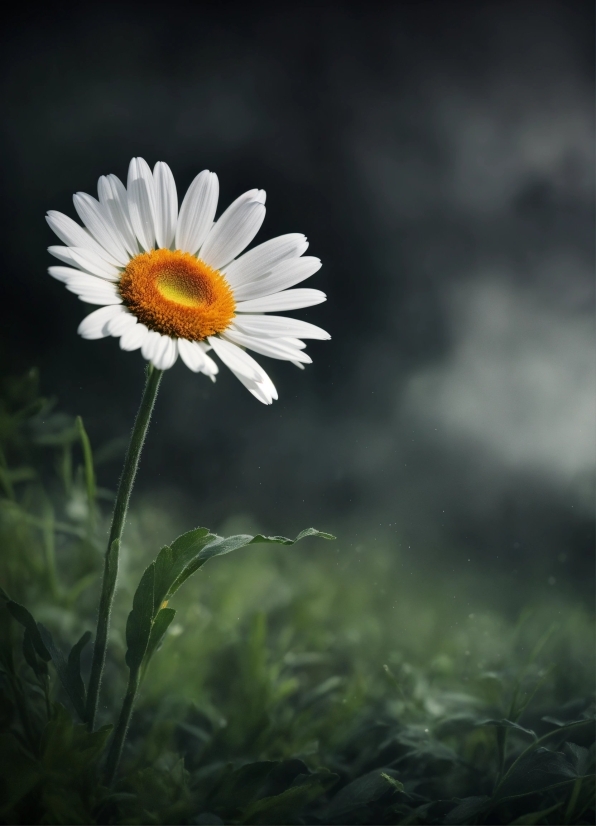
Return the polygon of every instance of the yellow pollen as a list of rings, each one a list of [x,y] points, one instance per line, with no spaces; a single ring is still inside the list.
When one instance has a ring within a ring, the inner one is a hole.
[[[235,314],[235,303],[232,291],[224,276],[191,254],[167,249],[159,249],[138,255],[131,260],[123,272],[119,285],[119,290],[125,306],[143,323],[150,329],[172,337],[198,341],[227,329]]]

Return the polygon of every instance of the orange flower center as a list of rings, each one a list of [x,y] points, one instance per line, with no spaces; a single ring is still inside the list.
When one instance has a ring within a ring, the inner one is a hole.
[[[164,249],[158,249],[135,256],[125,268],[119,283],[119,290],[125,306],[143,323],[150,329],[172,337],[198,341],[227,329],[235,314],[235,303],[231,287],[220,273],[189,253]]]

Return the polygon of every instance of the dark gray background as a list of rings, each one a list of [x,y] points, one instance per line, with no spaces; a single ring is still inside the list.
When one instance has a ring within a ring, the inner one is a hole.
[[[2,276],[0,357],[3,373],[40,365],[45,393],[57,394],[64,408],[83,415],[95,444],[128,432],[143,384],[142,356],[121,353],[116,341],[83,342],[75,327],[89,309],[46,274],[53,237],[42,216],[50,207],[74,216],[72,192],[95,192],[98,175],[115,171],[122,179],[133,154],[170,163],[180,191],[206,166],[219,174],[223,206],[249,187],[266,188],[268,213],[259,241],[284,232],[304,232],[325,266],[308,285],[326,290],[329,302],[297,315],[328,328],[334,339],[309,345],[314,362],[303,374],[291,365],[260,358],[279,389],[280,401],[264,408],[223,368],[216,386],[178,364],[165,378],[137,491],[185,514],[184,520],[217,528],[233,513],[267,531],[289,533],[308,524],[337,532],[344,544],[390,545],[407,565],[423,565],[440,575],[469,565],[558,588],[574,588],[589,598],[593,590],[594,340],[594,16],[591,2],[457,3],[444,0],[434,3],[229,5],[109,5],[16,12],[5,31],[2,47]],[[102,469],[102,483],[114,487],[119,458]]]

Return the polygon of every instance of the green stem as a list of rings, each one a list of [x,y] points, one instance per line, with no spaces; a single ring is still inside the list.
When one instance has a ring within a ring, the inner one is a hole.
[[[553,730],[532,743],[515,759],[499,782],[493,793],[493,800],[505,782],[513,772],[519,763],[533,751],[542,746],[543,743],[552,738],[558,736],[565,736],[565,733],[572,729],[576,728],[589,723],[593,725],[593,720],[587,719],[569,724]]]
[[[111,785],[113,781],[117,770],[126,736],[129,726],[134,703],[140,682],[140,678],[139,669],[130,670],[129,680],[126,693],[111,743],[106,762],[104,779],[107,786]]]
[[[93,730],[97,709],[102,676],[105,660],[111,610],[117,579],[120,543],[130,497],[143,445],[163,372],[149,365],[147,369],[146,384],[131,435],[118,488],[111,527],[105,559],[96,635],[87,699],[86,710],[87,723],[89,730]]]
[[[573,822],[573,816],[580,793],[582,784],[582,778],[580,777],[575,782],[567,806],[564,820],[565,824],[569,824]]]

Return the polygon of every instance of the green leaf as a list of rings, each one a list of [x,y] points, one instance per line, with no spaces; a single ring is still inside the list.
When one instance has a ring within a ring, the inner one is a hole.
[[[574,768],[578,776],[583,776],[589,773],[590,763],[590,752],[585,748],[574,743],[569,742],[564,744],[562,750],[565,755]]]
[[[254,536],[246,535],[237,535],[225,538],[212,535],[213,539],[202,547],[187,563],[172,583],[168,591],[168,596],[173,595],[188,577],[201,567],[210,559],[217,556],[224,555],[249,545],[263,543],[271,544],[292,545],[304,538],[311,537],[318,537],[326,539],[335,539],[331,534],[320,532],[312,527],[303,531],[293,540],[280,536],[270,536],[258,535]],[[172,547],[173,551],[176,543]]]
[[[541,747],[536,749],[521,759],[499,789],[498,798],[515,797],[544,790],[577,779],[578,775],[576,770],[565,754]]]
[[[542,717],[541,720],[556,726],[560,729],[563,730],[570,728],[574,728],[583,724],[595,721],[593,715],[587,715],[577,719],[565,720],[555,717],[547,715]]]
[[[80,672],[80,660],[82,652],[91,639],[92,636],[90,631],[86,631],[72,648],[68,657],[68,671],[71,682],[76,688],[85,699],[85,687]]]
[[[160,605],[165,600],[172,585],[203,548],[218,537],[207,529],[199,527],[180,536],[169,546],[162,548],[156,560],[155,591],[156,604]]]
[[[474,823],[490,801],[489,796],[473,796],[462,799],[445,817],[444,822],[450,826],[460,826],[461,824]]]
[[[127,647],[126,662],[131,670],[145,668],[150,658],[155,651],[173,618],[173,614],[168,611],[162,616],[154,632],[153,628],[161,611],[166,611],[168,601],[185,581],[211,558],[229,553],[248,545],[262,543],[289,545],[307,537],[335,538],[330,534],[320,532],[312,528],[303,531],[293,540],[278,536],[268,537],[261,535],[238,535],[226,538],[210,533],[208,529],[199,527],[180,536],[172,544],[161,549],[155,561],[145,570],[134,597],[132,610],[129,614],[126,631]],[[147,654],[147,663],[143,665],[143,660]]]
[[[41,636],[34,618],[26,608],[20,604],[10,600],[7,604],[8,609],[16,621],[24,626],[30,637],[30,640],[35,652],[40,658],[46,662],[51,661],[51,656],[42,640]]]
[[[164,636],[168,628],[173,620],[176,613],[175,609],[163,608],[158,612],[152,625],[150,634],[143,662],[143,672],[145,671],[153,654],[160,646]]]
[[[171,545],[175,558],[177,558],[184,554],[198,549],[205,544],[205,538],[209,539],[214,536],[208,529],[202,527],[198,527],[181,535]]]
[[[518,824],[521,826],[533,826],[536,824],[540,824],[547,823],[547,817],[563,805],[562,801],[555,804],[549,808],[541,811],[532,812],[521,816],[512,821],[512,824]]]
[[[38,657],[36,651],[32,635],[27,627],[24,634],[22,647],[24,659],[38,677],[45,677],[48,672],[46,662]]]
[[[54,703],[51,718],[44,729],[41,745],[41,761],[47,772],[62,773],[71,778],[82,775],[102,754],[112,731],[112,725],[103,726],[93,732],[89,732],[86,726],[74,723],[68,711],[60,703]]]
[[[272,769],[280,764],[270,761],[257,761],[234,769],[229,764],[223,777],[209,797],[208,804],[211,808],[218,809],[222,807],[227,810],[233,810],[239,807],[245,807],[254,801],[257,797]]]
[[[55,644],[49,630],[39,622],[38,629],[44,644],[48,650],[60,681],[66,691],[79,718],[84,722],[85,718],[85,691],[80,675],[77,670],[77,679],[73,679],[71,675],[71,671],[61,651]]]
[[[0,814],[5,822],[17,822],[15,818],[10,816],[11,809],[32,790],[41,778],[42,774],[36,761],[27,756],[15,738],[11,733],[0,733]]]
[[[133,607],[128,617],[126,628],[126,637],[127,645],[126,662],[131,671],[138,670],[142,663],[150,637],[155,608],[154,601],[155,563],[152,563],[145,571],[138,586],[133,599]]]
[[[171,582],[171,572],[176,560],[174,553],[171,547],[166,545],[160,551],[155,561],[154,600],[159,607],[164,602]]]
[[[337,776],[325,769],[321,769],[316,772],[308,775],[299,775],[291,787],[278,795],[262,798],[249,805],[243,814],[241,822],[245,824],[276,824],[286,822],[291,817],[293,823],[304,806],[316,799],[334,784],[338,780]]]
[[[489,726],[507,729],[513,729],[521,733],[531,737],[535,740],[538,738],[534,731],[521,726],[517,723],[504,718],[500,720],[490,719],[484,720],[478,723],[479,726]]]
[[[397,788],[395,783],[399,782],[392,776],[396,773],[388,769],[383,770],[377,769],[356,779],[341,789],[335,796],[324,812],[326,820],[345,822],[352,815],[366,809],[368,804],[374,802],[388,793],[392,793],[396,791],[403,791],[403,787]]]

